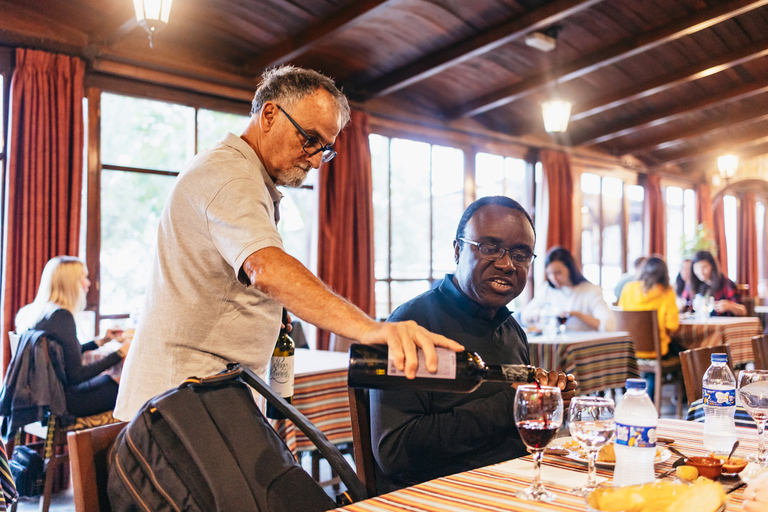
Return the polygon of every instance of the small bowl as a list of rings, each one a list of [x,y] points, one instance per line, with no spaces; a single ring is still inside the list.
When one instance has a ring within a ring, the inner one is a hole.
[[[697,468],[699,475],[713,480],[721,474],[723,467],[723,460],[715,457],[691,457],[686,460],[685,464]]]
[[[744,470],[748,466],[748,461],[742,458],[732,457],[726,463],[727,455],[717,455],[711,454],[710,456],[724,461],[722,467],[722,474],[737,474]]]

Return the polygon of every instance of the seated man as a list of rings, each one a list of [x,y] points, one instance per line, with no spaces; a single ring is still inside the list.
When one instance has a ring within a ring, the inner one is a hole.
[[[458,341],[470,352],[477,352],[487,364],[529,364],[527,337],[505,306],[524,290],[533,254],[535,234],[531,219],[519,203],[504,196],[483,197],[469,206],[460,220],[454,245],[457,268],[455,274],[448,274],[439,286],[402,305],[389,317],[389,321],[413,320],[420,325]],[[527,453],[515,426],[513,411],[515,389],[506,383],[486,382],[469,395],[406,390],[370,390],[372,442],[376,464],[378,490],[382,493],[443,476],[522,456]],[[572,376],[539,370],[539,383],[560,386],[566,401],[573,396],[576,383]]]

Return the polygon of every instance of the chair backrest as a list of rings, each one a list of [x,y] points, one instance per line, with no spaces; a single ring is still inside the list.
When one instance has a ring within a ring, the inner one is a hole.
[[[113,423],[113,424],[76,431],[69,432],[67,438],[69,451],[75,506],[76,512],[111,512],[107,491],[108,467],[108,453],[116,437],[128,423]]]
[[[370,498],[378,495],[376,486],[373,450],[371,441],[370,408],[368,389],[348,388],[351,421],[353,437],[354,458],[358,477],[363,483]]]
[[[329,341],[329,350],[339,352],[348,352],[349,346],[357,342],[351,339],[331,333]]]
[[[8,336],[9,336],[11,355],[12,359],[17,350],[21,336],[21,335],[13,331],[9,331]]]
[[[658,323],[658,315],[656,310],[640,311],[613,310],[616,320],[616,330],[629,332],[635,345],[636,351],[641,352],[655,352],[657,360],[661,359],[659,330]]]
[[[728,357],[728,365],[733,373],[733,367],[730,346],[726,345],[721,345],[710,347],[703,347],[687,350],[680,353],[680,359],[686,393],[689,403],[702,398],[702,379],[705,372],[711,363],[711,355],[714,353],[726,353]]]
[[[762,370],[768,370],[768,334],[761,335],[755,336],[751,340],[753,353],[755,369]]]

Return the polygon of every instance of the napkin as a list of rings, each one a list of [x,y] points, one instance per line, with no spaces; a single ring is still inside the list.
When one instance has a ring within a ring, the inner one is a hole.
[[[587,480],[587,476],[586,472],[580,472],[549,466],[542,464],[541,469],[541,478],[543,482],[549,482],[560,486],[572,488],[580,487],[585,484]],[[533,465],[532,461],[521,458],[508,461],[497,465],[493,469],[503,473],[519,477],[533,479]],[[596,476],[597,484],[607,480],[606,477]]]

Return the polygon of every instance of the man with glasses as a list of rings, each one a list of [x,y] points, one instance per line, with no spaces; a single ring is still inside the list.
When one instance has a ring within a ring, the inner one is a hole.
[[[115,417],[129,421],[148,399],[175,387],[190,376],[206,376],[221,371],[228,362],[239,361],[264,374],[278,336],[283,308],[312,324],[366,344],[388,344],[390,357],[413,378],[418,363],[416,347],[424,348],[427,369],[436,370],[435,345],[461,350],[461,345],[409,322],[386,324],[376,322],[343,298],[339,297],[294,258],[284,252],[277,228],[281,195],[276,186],[300,187],[309,171],[337,155],[331,146],[350,117],[347,100],[330,79],[312,70],[285,66],[266,71],[253,99],[250,122],[240,138],[230,133],[221,143],[198,154],[180,174],[165,205],[158,232],[158,243],[145,304],[122,374]]]
[[[530,217],[518,202],[503,196],[481,198],[468,207],[460,220],[453,246],[457,266],[455,274],[448,274],[438,287],[411,300],[394,311],[388,321],[413,320],[430,331],[442,334],[463,344],[469,352],[477,352],[487,364],[529,364],[528,346],[525,334],[506,307],[524,288],[534,257],[535,231]],[[503,383],[487,382],[470,394],[437,393],[411,390],[370,390],[372,439],[377,475],[377,491],[382,493],[443,476],[519,457],[527,453],[516,429],[513,415],[514,387]],[[538,369],[538,377],[540,384],[559,385],[567,402],[573,396],[576,383],[571,375]]]

